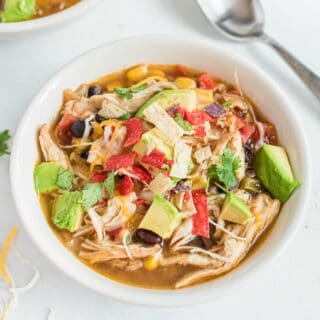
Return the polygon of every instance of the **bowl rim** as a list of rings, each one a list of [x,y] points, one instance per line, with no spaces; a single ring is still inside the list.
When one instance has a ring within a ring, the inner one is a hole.
[[[16,208],[24,228],[27,232],[32,240],[45,256],[55,264],[64,273],[83,285],[93,290],[125,302],[129,302],[142,305],[151,306],[174,307],[188,305],[208,301],[212,296],[207,289],[206,294],[200,295],[198,291],[196,296],[190,291],[195,291],[195,288],[201,288],[203,285],[176,290],[154,290],[125,285],[116,281],[120,288],[114,292],[102,288],[83,280],[75,273],[64,270],[63,265],[55,261],[49,252],[45,251],[45,246],[37,242],[37,241],[31,230],[22,206],[19,202],[19,186],[15,169],[20,163],[15,155],[23,139],[22,132],[29,120],[29,116],[36,105],[36,101],[45,93],[50,84],[54,83],[63,73],[65,69],[77,63],[85,57],[93,55],[101,49],[115,45],[122,45],[132,42],[143,41],[146,43],[151,40],[173,41],[181,45],[186,44],[195,46],[201,50],[207,48],[216,51],[221,54],[223,53],[227,60],[232,61],[236,61],[247,71],[256,75],[269,85],[275,95],[282,98],[285,105],[291,105],[291,101],[273,81],[273,79],[264,71],[260,67],[244,58],[232,53],[219,44],[214,43],[206,38],[194,40],[187,37],[175,36],[163,34],[158,34],[154,35],[144,35],[125,38],[105,43],[87,51],[73,59],[60,68],[41,88],[31,101],[20,122],[16,132],[12,148],[12,153],[10,161],[10,174],[11,190]],[[311,183],[311,161],[307,139],[302,125],[299,119],[294,112],[290,112],[289,116],[296,126],[296,130],[299,132],[298,139],[298,144],[303,155],[304,153],[304,164],[302,172],[303,182],[301,193],[301,197],[304,201],[298,201],[296,206],[295,211],[300,213],[294,216],[293,221],[286,230],[287,238],[276,244],[269,255],[267,260],[260,261],[254,269],[243,274],[241,279],[236,279],[237,286],[241,285],[259,269],[263,269],[283,253],[296,234],[303,220],[307,203],[310,195]],[[221,291],[221,295],[214,298],[216,300],[231,293],[231,284],[228,288],[219,288]],[[134,292],[135,294],[131,296],[123,291]],[[158,300],[153,298],[154,296],[164,298]]]
[[[49,27],[60,23],[68,19],[73,20],[71,19],[75,18],[83,13],[87,12],[95,6],[95,5],[102,0],[81,0],[81,1],[68,8],[48,16],[43,17],[35,19],[18,22],[0,23],[0,35],[4,34],[8,35],[23,32],[33,31]]]

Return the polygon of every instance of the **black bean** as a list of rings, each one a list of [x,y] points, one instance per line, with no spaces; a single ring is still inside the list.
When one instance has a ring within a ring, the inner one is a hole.
[[[87,96],[88,98],[95,95],[99,95],[102,94],[102,88],[100,86],[94,85],[92,87],[91,85],[88,89]]]
[[[80,154],[79,154],[82,159],[87,160],[87,159],[89,155],[89,149],[85,149],[81,151]]]
[[[96,114],[95,119],[96,122],[100,123],[106,120],[107,119],[103,117],[98,114]]]
[[[138,229],[135,233],[135,239],[138,241],[140,241],[147,244],[158,244],[162,245],[163,244],[163,240],[160,236],[153,232],[145,229]]]
[[[250,140],[252,139],[248,139],[248,140],[244,146],[245,156],[245,161],[249,167],[252,165],[253,160],[255,156],[255,149],[254,143]]]
[[[81,138],[83,136],[85,128],[85,121],[81,120],[77,120],[73,122],[70,129],[73,136],[76,137]]]

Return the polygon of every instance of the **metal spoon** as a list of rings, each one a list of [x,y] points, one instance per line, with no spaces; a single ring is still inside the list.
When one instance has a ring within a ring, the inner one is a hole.
[[[273,39],[264,33],[263,29],[264,25],[264,15],[262,7],[259,0],[196,0],[199,6],[211,24],[227,36],[233,40],[247,41],[251,40],[255,40],[263,42],[274,48],[287,63],[296,73],[317,98],[320,100],[320,78],[303,64],[296,58]]]

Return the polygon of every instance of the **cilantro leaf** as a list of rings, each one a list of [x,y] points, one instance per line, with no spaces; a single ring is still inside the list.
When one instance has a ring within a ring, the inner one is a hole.
[[[224,102],[223,105],[225,107],[229,108],[233,105],[233,101],[232,100],[228,100]]]
[[[209,180],[213,179],[222,183],[228,188],[233,187],[237,183],[237,179],[235,173],[235,172],[240,166],[240,158],[234,155],[234,154],[229,148],[225,148],[222,155],[221,155],[218,163],[210,167],[207,175]]]
[[[9,130],[5,130],[0,132],[0,156],[6,155],[10,154],[9,149],[8,142],[11,136]]]
[[[115,179],[114,172],[112,171],[110,172],[109,172],[107,177],[104,182],[104,187],[107,189],[109,197],[110,198],[112,197],[115,189]]]
[[[188,122],[184,121],[181,114],[180,113],[176,113],[178,114],[174,117],[174,119],[179,126],[184,130],[187,131],[191,131],[193,129],[192,125]]]
[[[133,94],[144,90],[147,88],[147,84],[145,83],[136,87],[130,88],[115,88],[114,91],[120,96],[128,100],[133,98]]]
[[[62,168],[59,168],[57,175],[57,179],[56,183],[59,188],[66,190],[70,190],[72,186],[73,178],[74,176],[72,172],[61,167]]]
[[[131,114],[128,112],[126,112],[126,113],[116,119],[123,121],[128,119],[131,118]]]
[[[82,191],[82,203],[83,207],[87,210],[89,209],[102,199],[104,192],[103,184],[101,183],[87,183],[84,187]]]

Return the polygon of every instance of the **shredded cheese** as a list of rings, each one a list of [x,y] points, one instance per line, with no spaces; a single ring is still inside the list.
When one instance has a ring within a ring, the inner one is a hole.
[[[5,282],[10,286],[11,284],[11,282],[9,274],[7,272],[5,264],[6,257],[10,246],[18,230],[18,229],[16,226],[12,228],[5,242],[1,252],[0,259],[0,272]]]

